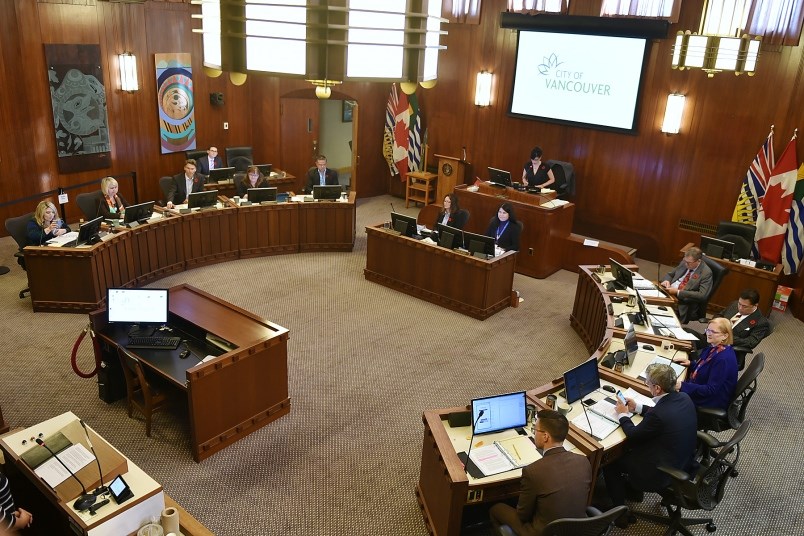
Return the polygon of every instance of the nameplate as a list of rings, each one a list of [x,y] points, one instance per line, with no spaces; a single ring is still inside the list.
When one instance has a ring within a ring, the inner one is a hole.
[[[748,259],[739,259],[738,262],[742,265],[752,267],[756,267],[756,261]]]

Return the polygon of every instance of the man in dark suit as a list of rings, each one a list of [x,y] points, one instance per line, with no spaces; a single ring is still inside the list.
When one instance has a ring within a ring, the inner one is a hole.
[[[207,150],[207,156],[198,159],[197,164],[198,172],[206,176],[208,176],[211,169],[218,169],[223,167],[222,159],[218,155],[218,151],[216,147],[212,146]]]
[[[203,191],[204,181],[204,177],[196,172],[196,160],[189,159],[185,161],[184,172],[173,176],[173,180],[167,193],[167,208],[173,208],[177,204],[188,204],[188,193],[199,192]]]
[[[650,364],[646,370],[646,383],[655,404],[653,408],[645,407],[631,399],[627,399],[627,406],[618,400],[616,407],[618,419],[626,436],[626,452],[614,462],[604,467],[603,472],[608,493],[615,506],[623,505],[627,496],[645,491],[660,491],[670,484],[670,477],[657,468],[663,466],[688,471],[693,461],[697,432],[697,418],[695,406],[687,393],[676,392],[676,375],[668,364]],[[631,515],[627,515],[616,520],[618,526],[623,527],[636,519]],[[633,423],[627,412],[640,413],[644,417],[637,426]]]
[[[306,180],[305,193],[312,193],[314,185],[339,185],[338,172],[327,167],[327,158],[323,155],[317,155],[315,163],[315,167],[310,169],[307,174]]]
[[[537,413],[534,429],[534,437],[537,448],[543,453],[543,457],[522,469],[521,490],[516,509],[504,503],[495,504],[489,512],[495,532],[502,535],[501,526],[507,526],[518,536],[540,536],[545,525],[556,519],[567,517],[584,518],[587,500],[591,484],[591,466],[587,457],[566,451],[563,446],[569,427],[566,417],[557,411],[543,409]]]
[[[769,334],[771,327],[769,321],[758,308],[760,296],[756,289],[746,289],[741,292],[738,300],[730,304],[718,315],[731,320],[734,340],[733,345],[737,358],[739,371],[744,368],[746,354],[748,350],[753,350],[763,338]]]
[[[712,288],[713,276],[712,271],[702,259],[703,254],[700,248],[692,247],[685,252],[682,262],[672,271],[668,273],[660,283],[667,293],[678,299],[678,310],[680,319],[685,323],[692,318],[697,318],[704,315],[705,311],[700,310],[701,300],[703,300]]]

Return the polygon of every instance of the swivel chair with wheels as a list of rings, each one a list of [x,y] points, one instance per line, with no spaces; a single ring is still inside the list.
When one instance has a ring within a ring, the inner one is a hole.
[[[734,255],[738,258],[749,258],[751,253],[751,249],[754,243],[756,230],[754,225],[728,221],[721,221],[718,226],[716,234],[716,238],[734,243]]]
[[[708,303],[719,287],[723,279],[728,274],[729,269],[708,256],[704,255],[701,259],[705,262],[712,272],[713,276],[710,290],[704,297],[697,299],[689,299],[679,300],[679,303],[683,303],[687,305],[686,311],[685,315],[678,318],[684,325],[692,320],[698,320],[706,324],[706,314]]]
[[[556,191],[557,199],[567,200],[575,195],[575,176],[574,167],[571,163],[555,160],[550,160],[545,163],[553,173],[555,180],[555,185],[551,187]]]
[[[612,525],[615,519],[628,511],[627,506],[619,506],[602,513],[596,508],[590,506],[586,508],[587,518],[565,518],[557,519],[547,524],[542,531],[542,536],[604,536],[609,534]],[[503,525],[498,528],[501,535],[508,536],[514,536],[514,533],[508,525]]]
[[[719,432],[738,428],[745,420],[745,416],[748,404],[756,391],[758,375],[763,371],[765,362],[765,354],[760,352],[754,356],[746,369],[738,379],[733,397],[727,409],[701,407],[697,408],[699,430]]]
[[[695,536],[686,527],[705,523],[707,532],[714,532],[717,528],[712,518],[683,518],[683,510],[700,510],[713,511],[724,497],[726,485],[736,467],[737,460],[732,456],[746,435],[751,421],[744,421],[728,441],[722,442],[704,432],[698,432],[699,447],[702,453],[699,469],[692,475],[680,470],[662,466],[658,468],[672,477],[671,485],[659,492],[662,498],[661,504],[667,511],[667,517],[633,510],[635,516],[653,523],[668,526],[666,534],[674,534],[678,532],[686,536]]]
[[[35,213],[31,212],[20,216],[6,219],[5,223],[5,227],[10,236],[14,239],[18,246],[18,251],[14,254],[17,259],[18,264],[26,271],[24,255],[22,250],[27,244],[27,229],[28,223],[33,217]],[[22,299],[28,294],[30,294],[30,290],[27,286],[19,292],[19,298]]]
[[[164,176],[159,179],[159,185],[163,196],[163,200],[161,202],[162,206],[167,206],[168,201],[172,201],[168,197],[171,187],[173,180],[172,176]]]
[[[253,160],[252,147],[227,147],[225,150],[227,166],[234,167],[236,172],[243,172],[247,171],[248,167],[253,164]]]
[[[76,197],[76,203],[87,221],[91,220],[99,216],[99,206],[103,195],[102,191],[99,190],[94,192],[78,194]]]

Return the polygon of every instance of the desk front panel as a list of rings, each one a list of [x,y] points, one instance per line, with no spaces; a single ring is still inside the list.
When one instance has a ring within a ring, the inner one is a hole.
[[[280,203],[272,205],[253,205],[238,208],[238,235],[241,258],[275,254],[294,253],[299,252],[299,203]]]
[[[158,220],[138,227],[128,232],[132,236],[135,270],[138,286],[144,285],[185,269],[184,254],[184,235],[182,231],[181,217],[172,217]]]
[[[581,338],[590,353],[594,352],[605,338],[607,330],[613,329],[613,321],[608,313],[610,302],[601,285],[593,278],[590,266],[580,266],[579,268],[575,299],[570,319],[571,324]]]
[[[186,268],[191,269],[196,267],[239,258],[237,223],[237,209],[233,208],[222,208],[224,209],[197,211],[182,217]]]
[[[325,202],[305,203],[300,206],[299,213],[299,233],[300,251],[352,251],[354,245],[356,224],[356,216],[355,193],[351,191],[349,202]]]
[[[507,254],[490,261],[479,259],[389,232],[381,228],[367,227],[367,259],[364,274],[367,279],[472,317],[483,319],[510,305],[514,270],[515,254]]]
[[[738,298],[741,291],[747,288],[756,288],[760,295],[760,301],[758,307],[766,317],[770,314],[776,290],[781,278],[781,265],[777,266],[774,272],[759,269],[728,261],[717,260],[729,268],[730,272],[724,277],[719,287],[710,299],[708,306],[709,312],[718,313]]]

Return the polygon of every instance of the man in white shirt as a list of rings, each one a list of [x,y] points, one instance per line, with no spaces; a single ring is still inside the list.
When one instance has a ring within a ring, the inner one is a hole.
[[[175,204],[187,204],[189,193],[203,191],[204,180],[203,176],[196,172],[196,160],[189,159],[185,161],[184,172],[174,176],[169,189],[166,195],[167,208],[173,209]]]
[[[218,154],[218,149],[214,146],[210,146],[207,152],[207,156],[200,158],[197,162],[198,172],[208,177],[210,170],[223,167],[222,160]]]

